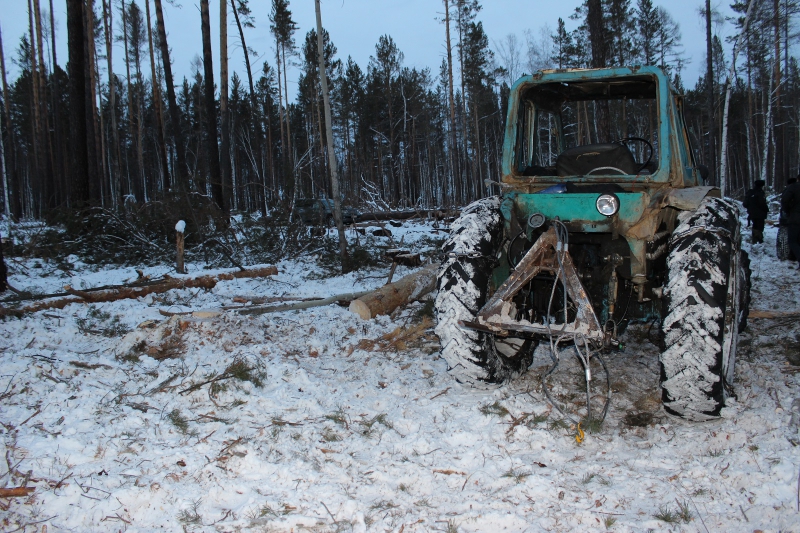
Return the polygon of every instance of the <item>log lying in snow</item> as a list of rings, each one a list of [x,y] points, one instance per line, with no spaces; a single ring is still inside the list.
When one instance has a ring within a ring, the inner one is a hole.
[[[371,291],[364,291],[362,292],[348,293],[336,295],[322,299],[309,300],[265,307],[249,307],[236,310],[239,314],[246,315],[259,315],[274,312],[279,312],[283,311],[304,309],[329,305],[333,303],[353,301],[356,299],[369,293]]]
[[[55,300],[43,301],[18,309],[0,308],[0,317],[11,316],[18,316],[47,309],[62,309],[71,303],[97,303],[115,301],[123,299],[133,299],[145,296],[149,294],[166,292],[173,289],[190,288],[212,289],[217,282],[243,278],[255,278],[276,275],[278,270],[274,265],[256,269],[223,273],[213,276],[203,276],[185,279],[165,276],[161,282],[138,287],[122,287],[99,291],[85,290],[85,291],[68,288],[68,293],[73,296]]]
[[[435,287],[438,264],[432,264],[393,283],[386,285],[352,301],[350,305],[349,310],[366,320],[382,314],[389,314],[400,306],[417,299],[432,291]]]
[[[763,310],[751,309],[748,315],[748,318],[755,319],[765,318],[768,319],[789,318],[794,317],[800,317],[800,311],[775,311]]]
[[[35,488],[31,487],[15,487],[13,488],[0,488],[0,498],[25,497],[29,495],[30,493],[35,492]]]

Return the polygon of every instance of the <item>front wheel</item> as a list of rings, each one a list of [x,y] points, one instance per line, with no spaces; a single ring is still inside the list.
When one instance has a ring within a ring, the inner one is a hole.
[[[529,339],[513,337],[500,337],[461,327],[459,321],[473,322],[490,295],[491,275],[502,241],[503,228],[499,197],[490,197],[470,204],[452,225],[450,235],[443,247],[446,257],[439,271],[435,304],[437,323],[435,330],[440,339],[443,357],[447,361],[450,373],[460,382],[475,386],[484,387],[502,383],[525,371],[530,366],[536,343]]]
[[[674,232],[667,261],[667,278],[665,294],[666,313],[661,325],[665,347],[660,357],[662,398],[666,410],[670,413],[690,420],[701,421],[718,417],[727,397],[731,395],[737,343],[739,331],[746,323],[744,318],[749,302],[749,261],[740,248],[739,219],[735,207],[721,199],[705,198],[696,212],[685,219]]]

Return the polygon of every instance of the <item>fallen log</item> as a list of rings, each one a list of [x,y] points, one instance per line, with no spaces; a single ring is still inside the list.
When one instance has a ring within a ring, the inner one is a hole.
[[[390,211],[361,213],[356,217],[357,222],[378,221],[401,220],[432,218],[438,220],[446,218],[456,217],[460,214],[460,210],[416,209],[418,210],[410,210]]]
[[[800,311],[775,311],[763,310],[751,309],[748,315],[748,318],[753,319],[774,319],[783,318],[800,317]]]
[[[18,309],[0,308],[0,317],[13,316],[20,317],[26,314],[48,309],[62,309],[68,305],[75,303],[98,303],[114,301],[125,299],[135,299],[149,294],[166,292],[173,289],[192,288],[213,289],[218,281],[226,281],[235,279],[264,277],[277,274],[277,269],[274,265],[256,269],[224,273],[213,276],[202,276],[195,278],[174,278],[166,275],[160,283],[151,284],[144,286],[122,286],[118,288],[98,291],[86,290],[77,290],[67,287],[67,292],[72,296],[49,301],[43,301]]]
[[[369,294],[372,291],[361,291],[363,292],[348,293],[336,295],[327,298],[293,303],[266,307],[254,307],[244,308],[237,311],[240,315],[255,315],[292,310],[296,310],[329,305],[336,302],[351,302],[362,296]]]
[[[0,498],[25,497],[29,495],[30,493],[35,492],[35,488],[31,487],[15,487],[13,488],[0,488]]]
[[[432,291],[435,287],[438,264],[431,264],[393,283],[388,284],[352,301],[348,309],[364,320],[370,319],[382,314],[387,315],[400,306],[417,299]]]

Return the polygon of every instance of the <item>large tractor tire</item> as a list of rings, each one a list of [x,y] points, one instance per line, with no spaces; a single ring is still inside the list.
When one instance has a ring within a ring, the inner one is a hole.
[[[788,230],[788,226],[780,226],[778,230],[776,241],[776,246],[777,258],[782,261],[791,260],[795,260],[794,254],[792,252],[789,245]]]
[[[529,339],[510,337],[500,337],[461,327],[458,321],[474,321],[490,294],[491,275],[502,243],[503,224],[500,212],[500,197],[490,197],[470,204],[452,225],[449,237],[443,247],[446,257],[439,271],[437,284],[438,292],[435,302],[437,325],[435,330],[440,339],[443,356],[447,362],[450,372],[459,382],[483,388],[487,388],[504,382],[527,370],[531,363],[536,343]]]
[[[665,348],[660,357],[662,400],[667,412],[689,420],[704,421],[719,417],[727,397],[731,396],[737,343],[740,328],[746,325],[746,313],[749,306],[749,260],[740,248],[740,225],[736,207],[719,198],[706,198],[695,212],[684,214],[672,237],[667,262],[667,277],[665,295],[665,316],[661,324]]]

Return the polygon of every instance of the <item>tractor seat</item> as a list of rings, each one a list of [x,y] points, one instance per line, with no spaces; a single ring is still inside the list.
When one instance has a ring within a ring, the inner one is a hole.
[[[557,176],[587,175],[593,170],[605,167],[613,167],[619,169],[629,175],[636,175],[641,165],[636,163],[629,148],[623,144],[617,143],[599,143],[579,146],[566,150],[558,155],[556,162]],[[605,170],[596,170],[593,175],[614,175],[619,173],[610,169]]]

